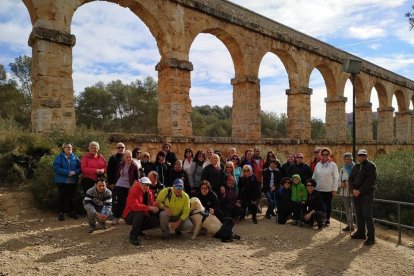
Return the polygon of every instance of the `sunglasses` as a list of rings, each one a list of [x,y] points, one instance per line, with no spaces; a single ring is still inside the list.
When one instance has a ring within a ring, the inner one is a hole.
[[[149,158],[149,156],[145,155],[144,154],[143,158]]]
[[[118,149],[122,149],[126,147],[117,147]]]
[[[305,185],[308,187],[313,187],[313,185]]]
[[[299,156],[295,157],[297,158],[302,159],[305,157]]]
[[[315,151],[312,153],[320,153],[320,151]]]

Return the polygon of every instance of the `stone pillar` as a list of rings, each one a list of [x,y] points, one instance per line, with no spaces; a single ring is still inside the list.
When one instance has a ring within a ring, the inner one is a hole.
[[[331,141],[345,141],[347,137],[347,132],[348,128],[346,115],[345,108],[345,104],[348,98],[340,96],[334,96],[336,97],[325,98],[326,108],[326,137]]]
[[[178,60],[174,58],[166,58],[168,59],[163,59],[156,65],[156,69],[158,72],[158,126],[159,134],[163,136],[180,136],[185,137],[192,136],[192,129],[191,114],[192,110],[189,92],[191,85],[190,73],[193,69],[193,66],[191,62],[183,60]]]
[[[287,89],[286,94],[288,97],[288,106],[287,110],[288,124],[288,138],[292,139],[309,140],[311,139],[311,114],[310,97],[312,94],[312,89],[307,87],[302,87],[294,89]]]
[[[32,68],[31,72],[32,84],[32,110],[31,119],[33,132],[40,132],[63,131],[69,133],[75,130],[76,123],[75,119],[74,98],[72,75],[72,48],[76,42],[75,36],[64,32],[38,27],[34,27],[30,35],[28,43],[32,48]]]
[[[403,142],[406,143],[411,142],[411,118],[412,116],[410,112],[397,112],[395,113],[396,117],[396,138],[399,142]]]
[[[394,139],[394,125],[393,118],[394,108],[392,107],[386,107],[384,108],[378,108],[377,110],[378,118],[377,137],[377,141],[382,142],[392,142]]]
[[[261,139],[261,126],[260,113],[261,109],[260,104],[260,80],[254,76],[245,76],[232,79],[231,83],[233,86],[233,96],[232,119],[232,137],[238,138]]]
[[[362,103],[357,103],[355,107],[356,116],[356,122],[355,120],[356,128],[356,141],[372,141],[373,139],[372,122],[372,103],[368,102],[364,102]]]

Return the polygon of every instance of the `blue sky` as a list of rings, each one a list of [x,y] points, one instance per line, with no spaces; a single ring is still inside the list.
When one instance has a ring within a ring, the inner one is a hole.
[[[234,0],[233,2],[295,29],[374,63],[408,78],[414,79],[414,31],[409,31],[407,19],[404,14],[409,11],[413,1],[395,0],[288,0]],[[87,3],[75,12],[72,24],[72,32],[77,38],[77,43],[73,50],[73,72],[74,88],[76,95],[85,88],[99,81],[107,82],[118,79],[128,83],[149,75],[157,79],[157,73],[154,68],[160,58],[155,40],[141,20],[129,10],[104,1]],[[234,68],[229,54],[222,42],[210,34],[200,34],[193,43],[190,53],[190,59],[195,69],[192,73],[192,86],[190,94],[193,105],[232,105],[232,87],[229,80],[234,77]],[[11,0],[0,0],[0,64],[7,65],[21,54],[31,55],[31,48],[26,44],[31,30],[31,23],[26,9],[21,1]],[[259,73],[261,81],[261,110],[286,113],[287,98],[284,91],[288,88],[287,74],[280,60],[274,54],[267,54],[262,62]],[[319,72],[315,69],[311,76],[310,86],[314,91],[311,100],[312,116],[324,120],[326,91],[324,82]],[[349,99],[352,94],[352,87],[348,81],[344,94]],[[372,99],[374,111],[378,105],[374,92]],[[351,103],[347,102],[346,107],[347,112],[351,111]],[[397,109],[395,99],[393,105]]]

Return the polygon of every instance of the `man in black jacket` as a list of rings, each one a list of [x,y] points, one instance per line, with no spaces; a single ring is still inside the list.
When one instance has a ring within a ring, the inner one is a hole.
[[[113,155],[109,158],[107,168],[108,188],[112,191],[114,190],[116,182],[117,182],[117,172],[119,165],[123,158],[125,150],[125,145],[122,143],[117,143],[116,146],[116,154]]]
[[[355,208],[357,219],[357,231],[350,237],[354,239],[365,239],[366,235],[365,234],[367,229],[367,238],[363,244],[369,246],[375,244],[375,230],[372,213],[373,207],[373,201],[376,185],[377,173],[375,164],[367,159],[367,151],[364,149],[359,149],[357,156],[359,162],[352,169],[348,181],[353,193]]]

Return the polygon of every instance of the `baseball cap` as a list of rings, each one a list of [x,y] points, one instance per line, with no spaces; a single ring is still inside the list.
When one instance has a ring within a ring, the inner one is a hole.
[[[184,188],[184,183],[182,179],[179,178],[174,180],[174,184],[173,185],[175,189],[179,190],[183,190]]]
[[[147,177],[142,177],[140,180],[141,184],[146,185],[150,185],[152,184],[149,178]]]
[[[358,155],[367,155],[367,151],[364,149],[360,149],[357,154]]]

